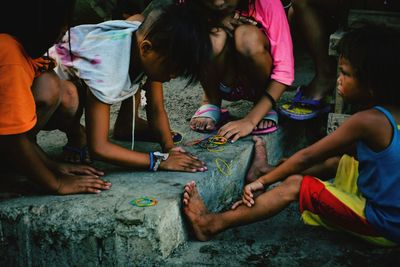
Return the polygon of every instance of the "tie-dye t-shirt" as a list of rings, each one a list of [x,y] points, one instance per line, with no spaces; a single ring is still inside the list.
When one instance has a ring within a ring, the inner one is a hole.
[[[71,50],[70,52],[68,32],[63,38],[61,42],[53,46],[49,52],[51,57],[55,58],[58,64],[56,71],[59,76],[63,79],[69,79],[77,77],[83,80],[89,88],[94,96],[104,103],[109,104],[113,104],[121,101],[135,94],[139,86],[138,81],[131,81],[129,74],[130,56],[131,50],[132,36],[142,22],[115,20],[113,21],[108,21],[98,24],[79,25],[70,29],[70,38]]]

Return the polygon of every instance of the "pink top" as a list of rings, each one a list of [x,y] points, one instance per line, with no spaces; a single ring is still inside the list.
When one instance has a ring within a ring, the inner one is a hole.
[[[294,80],[294,61],[292,40],[287,18],[280,0],[255,0],[255,11],[250,5],[249,9],[250,15],[263,25],[263,30],[269,39],[273,64],[271,79],[290,86]]]

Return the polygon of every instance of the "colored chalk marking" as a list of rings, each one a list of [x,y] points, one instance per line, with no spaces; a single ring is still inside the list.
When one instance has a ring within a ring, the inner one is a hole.
[[[217,168],[219,172],[226,176],[230,176],[232,173],[232,167],[224,160],[220,158],[216,158],[215,160]]]

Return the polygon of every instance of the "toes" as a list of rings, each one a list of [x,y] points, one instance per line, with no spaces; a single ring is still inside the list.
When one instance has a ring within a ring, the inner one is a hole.
[[[191,190],[189,186],[187,184],[184,188],[184,197],[186,193],[187,194],[189,198],[189,194]]]
[[[206,129],[209,130],[213,130],[215,126],[213,122],[211,121],[209,121],[206,125]]]
[[[257,145],[262,142],[262,138],[258,136],[254,135],[256,136],[253,136],[253,140],[255,143],[255,145]]]
[[[184,192],[183,197],[184,202],[186,200],[188,203],[190,196],[188,192]]]
[[[193,119],[190,123],[190,126],[192,129],[204,131],[205,130],[213,130],[215,126],[213,120],[205,118],[195,118],[197,119]]]
[[[185,185],[184,190],[186,192],[189,194],[191,194],[195,185],[195,183],[196,182],[193,181],[189,182]]]

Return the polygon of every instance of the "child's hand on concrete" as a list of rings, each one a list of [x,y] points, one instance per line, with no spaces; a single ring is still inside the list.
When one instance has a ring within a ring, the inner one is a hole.
[[[103,190],[107,190],[111,188],[111,183],[105,181],[101,179],[94,175],[75,176],[69,175],[59,175],[59,185],[57,191],[56,189],[57,194],[64,195],[70,194],[85,193],[99,193]]]
[[[178,171],[195,172],[200,171],[202,172],[207,170],[207,167],[206,167],[204,162],[198,159],[197,157],[186,152],[181,152],[185,150],[181,148],[176,150],[171,149],[171,151],[167,160],[161,162],[160,165],[160,169],[174,171]]]
[[[57,173],[59,174],[72,175],[86,175],[100,177],[104,175],[104,172],[103,172],[92,167],[87,165],[72,164],[66,163],[55,162],[55,163],[52,169]]]
[[[240,137],[243,137],[248,135],[253,131],[255,126],[254,125],[251,121],[244,118],[242,119],[230,122],[221,127],[218,132],[218,135],[224,136],[225,138],[229,139],[233,142],[237,141]]]
[[[183,148],[179,146],[177,146],[172,148],[168,151],[170,152],[168,153],[175,152],[173,151],[178,152],[186,153],[186,150]]]

